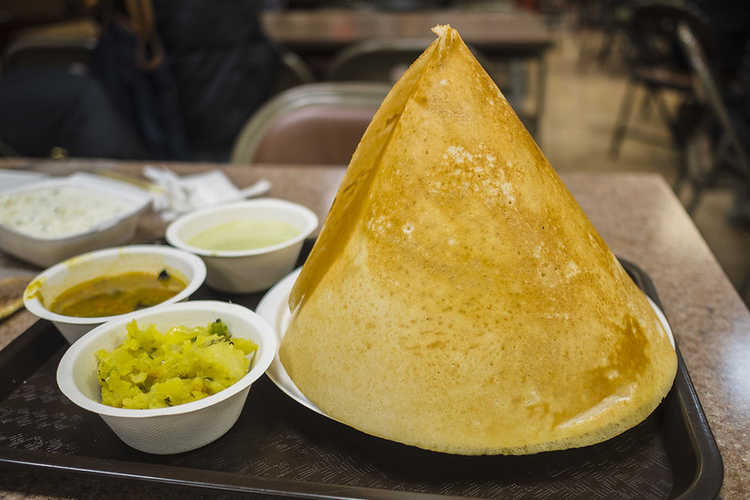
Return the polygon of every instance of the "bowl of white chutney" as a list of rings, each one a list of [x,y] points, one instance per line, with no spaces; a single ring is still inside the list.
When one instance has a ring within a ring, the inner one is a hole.
[[[102,248],[120,245],[129,242],[134,236],[140,215],[152,201],[148,193],[131,187],[98,180],[95,176],[87,174],[76,174],[70,177],[44,180],[23,185],[0,192],[0,249],[25,261],[44,267],[48,267],[73,256]]]

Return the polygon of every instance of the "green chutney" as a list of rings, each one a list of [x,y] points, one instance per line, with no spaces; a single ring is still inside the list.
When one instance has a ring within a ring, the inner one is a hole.
[[[191,246],[210,251],[237,251],[258,249],[275,245],[291,239],[300,234],[301,230],[294,225],[284,221],[269,219],[258,219],[244,218],[230,221],[202,231],[187,241]]]

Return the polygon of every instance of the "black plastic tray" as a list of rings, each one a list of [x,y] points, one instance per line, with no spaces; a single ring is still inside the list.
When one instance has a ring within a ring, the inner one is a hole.
[[[44,474],[56,471],[92,474],[103,480],[134,479],[162,483],[193,494],[208,493],[203,488],[268,496],[294,496],[322,498],[413,498],[422,496],[530,498],[660,498],[705,499],[717,496],[724,476],[721,457],[678,348],[678,370],[674,386],[657,410],[640,425],[606,442],[585,448],[518,457],[508,456],[466,457],[429,452],[369,436],[314,413],[281,393],[265,375],[254,385],[238,422],[224,437],[198,450],[171,456],[155,456],[138,452],[121,443],[98,416],[79,409],[60,394],[55,381],[55,369],[67,345],[51,323],[40,320],[0,352],[0,464]],[[635,265],[622,261],[632,278],[658,305],[659,300],[650,278]],[[227,296],[222,297],[254,308],[262,294]],[[195,298],[218,297],[208,289],[201,289]]]

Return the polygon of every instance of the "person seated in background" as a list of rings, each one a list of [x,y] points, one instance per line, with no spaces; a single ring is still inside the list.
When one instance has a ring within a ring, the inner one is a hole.
[[[90,76],[78,74],[59,68],[32,67],[14,69],[0,79],[0,139],[6,146],[3,153],[35,157],[62,155],[81,157],[131,158],[136,159],[147,158],[147,152],[137,132],[116,111],[102,86]]]
[[[226,160],[237,135],[252,114],[271,94],[280,65],[280,52],[262,32],[258,16],[262,4],[251,0],[210,2],[191,0],[113,0],[98,2],[94,9],[102,24],[102,32],[87,69],[72,73],[67,68],[38,66],[13,68],[0,78],[0,105],[4,111],[0,118],[0,140],[17,155],[48,156],[52,149],[65,150],[69,156],[170,160]]]
[[[263,32],[259,16],[263,2],[251,0],[227,0],[207,2],[203,0],[156,0],[154,4],[159,35],[164,45],[176,83],[178,100],[183,116],[188,142],[197,159],[227,160],[234,142],[241,129],[253,113],[271,96],[276,78],[281,67],[281,52]]]

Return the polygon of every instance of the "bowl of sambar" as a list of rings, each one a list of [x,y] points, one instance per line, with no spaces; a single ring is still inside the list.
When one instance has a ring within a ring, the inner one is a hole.
[[[38,317],[52,321],[64,337],[71,343],[93,328],[112,319],[125,317],[139,311],[188,299],[205,280],[206,269],[202,259],[187,252],[165,246],[139,245],[99,250],[74,257],[45,270],[29,283],[24,294],[24,303],[27,309]]]

